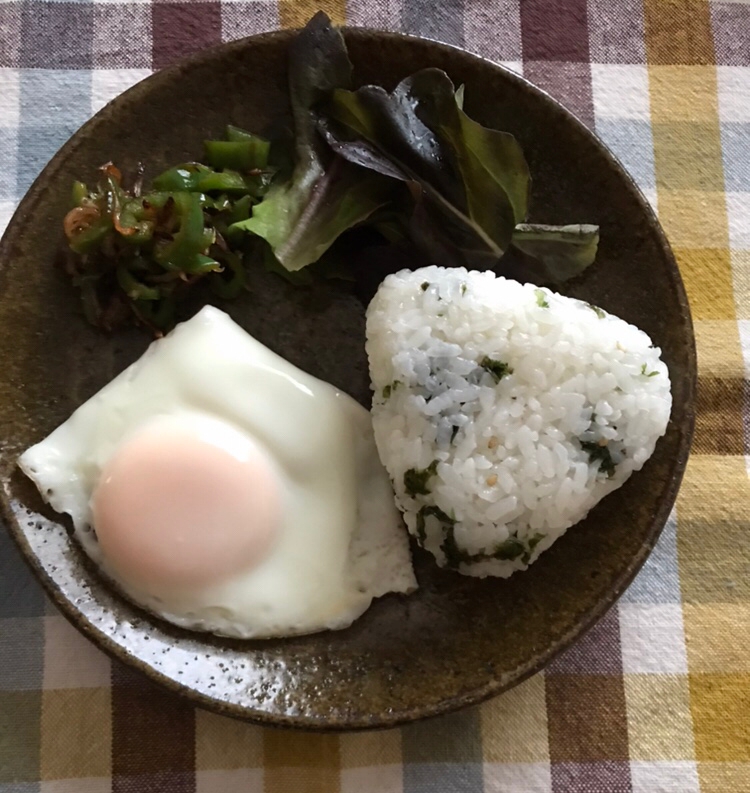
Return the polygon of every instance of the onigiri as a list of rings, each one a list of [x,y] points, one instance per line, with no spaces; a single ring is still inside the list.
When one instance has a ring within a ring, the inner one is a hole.
[[[671,407],[669,370],[646,333],[594,305],[486,272],[471,272],[461,268],[428,267],[387,276],[367,310],[367,347],[373,391],[372,417],[379,455],[393,482],[396,500],[411,535],[443,566],[471,576],[508,576],[527,567],[598,503],[644,465],[667,428]]]

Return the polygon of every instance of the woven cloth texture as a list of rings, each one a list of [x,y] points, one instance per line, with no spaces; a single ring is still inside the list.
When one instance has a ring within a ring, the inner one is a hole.
[[[692,305],[699,355],[698,419],[694,448],[675,510],[650,560],[619,603],[593,630],[545,671],[494,701],[447,717],[386,732],[327,736],[259,728],[196,710],[104,656],[61,618],[27,570],[4,530],[0,527],[0,793],[534,793],[750,793],[750,394],[746,372],[750,366],[750,3],[695,0],[264,0],[196,2],[95,0],[2,2],[0,6],[0,227],[4,228],[25,191],[49,158],[85,120],[121,91],[152,72],[202,48],[270,29],[300,26],[320,7],[337,23],[407,31],[455,44],[515,69],[562,101],[613,149],[654,205],[676,254]]]

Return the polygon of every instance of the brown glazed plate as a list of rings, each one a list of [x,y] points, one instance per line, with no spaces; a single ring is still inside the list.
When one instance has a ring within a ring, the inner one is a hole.
[[[334,730],[388,727],[478,703],[513,686],[540,669],[599,619],[628,585],[649,554],[672,507],[686,463],[694,423],[695,351],[689,310],[679,272],[659,224],[634,183],[600,141],[551,98],[511,72],[453,47],[401,35],[349,28],[345,33],[358,81],[392,87],[403,77],[425,66],[438,66],[466,88],[466,110],[482,123],[512,132],[521,142],[533,175],[532,219],[537,222],[590,222],[602,227],[598,261],[565,290],[642,327],[662,350],[671,374],[674,404],[670,426],[647,465],[546,552],[530,569],[507,580],[479,580],[438,569],[421,551],[414,554],[420,589],[413,596],[386,595],[347,630],[290,639],[242,642],[183,631],[148,615],[113,592],[93,570],[69,535],[69,524],[44,506],[33,486],[15,467],[17,456],[67,418],[72,411],[143,352],[150,339],[137,330],[106,338],[88,327],[80,315],[77,296],[53,265],[62,238],[58,234],[74,177],[94,181],[96,168],[112,158],[125,171],[144,158],[151,175],[202,150],[202,140],[220,132],[228,122],[258,131],[286,108],[286,53],[292,32],[266,34],[210,49],[133,87],[97,114],[55,156],[25,196],[0,245],[0,479],[5,520],[21,551],[62,613],[102,649],[200,706],[267,725]],[[226,308],[251,334],[299,367],[370,404],[364,344],[364,305],[357,295],[330,287],[322,294],[293,289],[275,275],[254,272],[253,293]]]

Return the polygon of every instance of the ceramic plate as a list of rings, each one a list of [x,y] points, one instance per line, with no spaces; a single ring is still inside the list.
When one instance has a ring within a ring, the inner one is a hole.
[[[69,534],[69,524],[44,506],[31,484],[14,468],[18,453],[45,436],[85,400],[144,351],[149,339],[137,330],[106,338],[85,325],[76,294],[53,264],[62,241],[59,233],[74,177],[94,181],[97,166],[111,159],[126,171],[143,158],[151,175],[201,152],[203,139],[220,134],[227,121],[257,131],[286,108],[286,54],[291,32],[266,34],[221,46],[149,78],[116,99],[74,135],[43,171],[21,204],[0,245],[0,479],[7,526],[60,611],[101,648],[202,707],[265,724],[325,729],[385,727],[442,713],[484,700],[519,683],[572,643],[612,605],[647,558],[672,507],[686,462],[692,430],[696,366],[690,315],[679,273],[660,227],[638,189],[605,147],[561,106],[515,74],[452,47],[395,34],[348,29],[346,38],[359,82],[393,87],[399,79],[425,66],[438,66],[466,88],[466,111],[483,123],[513,132],[521,142],[533,175],[531,219],[538,222],[590,222],[602,226],[598,262],[564,290],[642,327],[662,350],[672,378],[674,405],[670,427],[646,466],[545,553],[530,569],[507,580],[479,580],[440,570],[421,551],[414,554],[420,590],[412,596],[385,596],[348,630],[285,640],[232,641],[180,630],[145,614],[114,593],[91,568]],[[327,286],[312,292],[297,291],[271,274],[253,273],[253,292],[228,310],[249,332],[293,363],[369,404],[369,387],[364,346],[364,301],[375,285],[363,278],[353,291]]]

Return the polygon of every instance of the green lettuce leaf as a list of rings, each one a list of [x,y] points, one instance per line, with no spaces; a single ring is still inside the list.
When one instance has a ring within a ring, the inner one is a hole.
[[[444,265],[497,270],[527,280],[558,284],[582,272],[595,258],[599,234],[596,226],[538,226],[526,225],[531,177],[522,150],[513,135],[485,127],[464,113],[464,87],[455,88],[449,77],[440,69],[426,68],[404,79],[392,92],[371,84],[352,91],[352,68],[342,36],[320,12],[292,42],[289,59],[289,87],[294,126],[294,166],[291,175],[277,177],[263,201],[255,206],[251,217],[232,226],[266,239],[280,267],[293,274],[319,259],[344,231],[367,223],[396,244],[406,237],[426,260]]]
[[[488,267],[496,263],[508,247],[516,224],[526,218],[530,175],[522,152],[513,135],[486,128],[469,118],[462,110],[462,92],[457,93],[447,75],[439,69],[424,69],[405,79],[390,93],[377,86],[366,86],[355,91],[336,89],[321,115],[321,129],[332,149],[350,162],[405,183],[413,199],[410,233],[414,242],[436,262]]]
[[[233,225],[231,229],[250,232],[266,239],[280,264],[289,271],[297,271],[317,260],[342,232],[365,219],[387,202],[392,186],[381,177],[361,170],[332,154],[317,132],[313,108],[335,89],[350,86],[352,68],[342,36],[324,13],[318,13],[291,43],[289,58],[289,89],[295,135],[295,164],[290,180],[272,184],[264,200],[254,207],[251,218]]]
[[[512,247],[522,254],[524,269],[529,279],[541,283],[560,284],[578,275],[595,261],[599,240],[599,227],[594,225],[582,224],[555,226],[533,224],[518,224],[513,232]]]
[[[449,146],[458,165],[463,182],[470,216],[489,231],[498,224],[498,216],[502,214],[503,219],[512,214],[513,223],[520,223],[526,220],[530,182],[529,170],[521,148],[513,135],[483,126],[469,117],[463,110],[464,86],[454,91],[452,82],[445,73],[437,69],[426,69],[413,75],[413,92],[420,96],[431,97],[433,101],[423,101],[417,112],[428,127],[435,131],[442,144]]]

